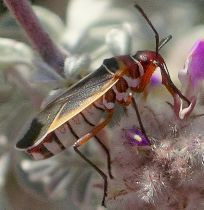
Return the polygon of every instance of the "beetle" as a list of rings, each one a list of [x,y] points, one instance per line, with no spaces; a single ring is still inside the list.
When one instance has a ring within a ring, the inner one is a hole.
[[[108,184],[107,179],[107,175],[79,151],[79,147],[87,142],[93,137],[95,137],[107,154],[108,164],[108,170],[110,178],[114,178],[111,173],[110,155],[108,150],[105,145],[101,142],[97,135],[103,128],[110,123],[114,110],[115,102],[126,108],[130,104],[132,104],[136,112],[140,127],[148,142],[151,143],[145,131],[136,102],[133,96],[133,92],[142,93],[148,84],[155,69],[159,67],[162,75],[162,83],[172,95],[177,94],[185,101],[190,104],[189,100],[180,92],[171,80],[164,60],[158,51],[171,39],[170,35],[160,41],[158,33],[140,6],[135,5],[155,34],[156,46],[156,51],[139,51],[134,55],[124,55],[105,59],[100,67],[72,86],[67,90],[55,97],[52,101],[47,103],[43,109],[32,121],[28,130],[16,144],[16,148],[25,151],[36,159],[45,159],[57,154],[66,148],[72,145],[75,151],[97,171],[102,177],[104,181],[104,190],[103,194],[102,205],[105,206],[105,199],[107,195],[107,190]],[[79,126],[76,130],[77,120],[79,123],[77,124],[89,126],[88,130],[83,128],[80,130]],[[95,117],[100,113],[105,113],[106,117]],[[92,121],[97,118],[98,123]]]

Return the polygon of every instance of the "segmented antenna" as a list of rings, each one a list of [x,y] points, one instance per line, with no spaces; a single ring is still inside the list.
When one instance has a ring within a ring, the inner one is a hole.
[[[156,53],[158,56],[159,49],[159,45],[160,41],[159,38],[159,34],[153,25],[150,20],[147,16],[143,10],[140,6],[136,4],[137,5],[134,5],[142,15],[144,17],[148,24],[151,28],[153,31],[155,35],[156,45]]]

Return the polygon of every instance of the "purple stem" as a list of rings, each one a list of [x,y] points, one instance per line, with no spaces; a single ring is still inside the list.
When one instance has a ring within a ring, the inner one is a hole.
[[[28,0],[4,0],[4,2],[10,11],[15,17],[16,19],[24,29],[26,32],[33,45],[33,46],[38,52],[46,63],[47,63],[51,66],[61,75],[63,75],[63,71],[64,61],[67,56],[67,54],[58,48],[56,44],[52,41],[48,34],[44,31],[32,9],[31,5]]]

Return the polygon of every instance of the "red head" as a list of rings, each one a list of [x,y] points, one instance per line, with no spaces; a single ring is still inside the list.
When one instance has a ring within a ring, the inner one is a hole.
[[[143,91],[147,84],[148,84],[151,77],[156,68],[159,68],[161,72],[162,79],[162,83],[173,96],[176,94],[177,94],[184,100],[189,104],[189,103],[188,99],[184,96],[182,94],[177,88],[174,84],[171,79],[166,65],[164,60],[161,55],[154,51],[139,51],[132,57],[135,59],[140,62],[144,70],[144,76],[142,77],[141,86],[139,87],[139,91]]]
[[[162,63],[160,64],[164,63],[164,60],[160,54],[158,54],[154,51],[137,51],[137,52],[133,57],[137,60],[144,66],[151,64],[155,64],[155,65],[159,63]]]
[[[156,50],[154,51],[139,51],[132,57],[135,59],[140,62],[144,70],[144,75],[142,79],[142,86],[141,86],[139,91],[143,91],[143,90],[148,83],[150,79],[152,74],[157,67],[159,67],[161,72],[162,78],[162,83],[168,90],[173,96],[177,94],[185,101],[189,104],[190,104],[189,100],[179,91],[171,80],[167,67],[164,60],[160,54],[159,55],[159,50],[173,37],[170,35],[160,40],[159,35],[157,31],[154,27],[149,19],[144,12],[140,6],[136,5],[135,6],[140,12],[147,22],[150,27],[153,31],[155,35],[156,46]]]
[[[158,67],[163,69],[164,64],[165,64],[164,60],[161,55],[157,53],[154,51],[138,51],[132,58],[137,61],[138,64],[142,66],[143,71],[143,75],[141,77],[141,81],[138,89],[136,90],[139,92],[143,92],[144,88],[148,85],[151,77],[153,73]],[[162,75],[163,77],[163,74]]]

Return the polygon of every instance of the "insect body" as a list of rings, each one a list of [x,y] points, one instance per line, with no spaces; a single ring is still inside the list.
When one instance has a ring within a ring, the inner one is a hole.
[[[44,110],[40,112],[36,119],[34,118],[27,133],[25,135],[17,144],[17,148],[24,149],[36,159],[44,159],[52,156],[63,150],[68,146],[70,146],[70,136],[80,138],[77,133],[73,131],[71,120],[81,118],[84,122],[97,127],[98,129],[106,126],[110,119],[116,102],[125,106],[130,105],[132,98],[132,91],[137,92],[142,92],[148,83],[153,72],[157,67],[149,57],[145,57],[147,53],[146,51],[144,52],[140,52],[134,56],[124,55],[126,56],[115,57],[104,60],[102,66],[72,87],[46,106]],[[84,113],[86,109],[92,109],[95,118],[97,113],[98,114],[105,111],[107,112],[107,118],[99,127],[91,123],[93,116],[90,118]],[[147,52],[152,56],[156,59],[155,52]],[[98,132],[94,131],[93,136]],[[144,63],[140,58],[146,61]],[[66,140],[63,134],[66,134]]]
[[[115,103],[119,103],[123,106],[128,106],[131,102],[135,109],[142,132],[146,135],[133,94],[135,92],[142,92],[148,84],[152,74],[156,68],[160,67],[162,78],[162,82],[171,94],[178,93],[184,100],[188,101],[178,90],[171,81],[167,71],[164,60],[158,52],[161,47],[169,40],[169,36],[159,42],[159,36],[149,20],[140,7],[136,5],[139,10],[155,33],[156,41],[156,51],[139,51],[133,56],[127,55],[115,57],[109,59],[105,59],[102,65],[94,72],[90,74],[66,91],[62,93],[51,102],[47,104],[41,112],[33,119],[27,132],[16,145],[17,148],[23,150],[32,155],[34,159],[43,159],[48,158],[58,153],[68,147],[72,145],[75,151],[93,167],[97,170],[104,180],[104,193],[102,203],[105,207],[105,199],[107,192],[107,175],[88,159],[79,151],[78,147],[85,143],[93,137],[96,138],[107,154],[109,174],[112,178],[110,167],[110,155],[108,150],[98,138],[97,134],[111,121]],[[101,119],[101,113],[106,113],[105,117]],[[80,125],[86,126],[86,129],[82,128],[80,130]],[[79,125],[77,128],[77,121]]]

